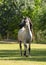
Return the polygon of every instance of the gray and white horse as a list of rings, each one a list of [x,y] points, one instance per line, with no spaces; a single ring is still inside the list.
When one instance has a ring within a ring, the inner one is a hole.
[[[20,43],[20,47],[21,57],[22,55],[22,42],[24,45],[24,54],[25,56],[30,55],[30,46],[32,39],[32,33],[31,28],[32,30],[32,24],[30,18],[26,17],[24,19],[23,17],[22,23],[21,21],[20,26],[23,27],[19,30],[18,35],[18,39]]]

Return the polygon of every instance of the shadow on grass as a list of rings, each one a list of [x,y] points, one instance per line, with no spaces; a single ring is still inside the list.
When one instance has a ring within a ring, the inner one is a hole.
[[[31,51],[31,57],[28,57],[20,56],[20,51],[18,50],[0,50],[0,57],[1,61],[2,59],[6,60],[4,59],[8,60],[6,59],[11,60],[20,60],[18,61],[22,60],[26,61],[24,60],[33,61],[42,61],[46,62],[46,49],[34,49],[32,50]]]

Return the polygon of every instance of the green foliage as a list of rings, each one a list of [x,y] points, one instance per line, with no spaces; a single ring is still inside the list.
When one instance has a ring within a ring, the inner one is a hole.
[[[31,18],[33,25],[33,30],[36,41],[38,37],[37,38],[37,34],[41,29],[42,33],[40,33],[44,35],[43,31],[44,32],[46,28],[46,1],[44,0],[0,0],[0,32],[1,36],[0,37],[9,39],[10,38],[16,39],[17,37],[18,30],[19,28],[19,24],[21,21],[23,16],[27,16]],[[40,34],[39,33],[39,35],[40,35]],[[46,36],[46,35],[45,34],[45,36]],[[43,38],[44,38],[44,37],[43,36]],[[45,41],[45,40],[44,39],[44,41]]]
[[[46,30],[42,31],[40,29],[37,33],[37,42],[46,43]]]
[[[19,13],[20,12],[16,12],[17,8],[16,5],[13,0],[9,1],[10,0],[5,0],[1,3],[4,3],[0,5],[0,33],[4,36],[8,34],[9,32],[13,32],[14,30],[15,29],[16,29],[20,20],[18,22],[19,16],[18,17]]]

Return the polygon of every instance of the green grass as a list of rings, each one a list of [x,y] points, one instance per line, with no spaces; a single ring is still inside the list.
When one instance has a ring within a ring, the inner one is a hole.
[[[20,56],[19,45],[20,44],[0,44],[0,65],[46,65],[46,44],[32,44],[31,47],[31,57]]]

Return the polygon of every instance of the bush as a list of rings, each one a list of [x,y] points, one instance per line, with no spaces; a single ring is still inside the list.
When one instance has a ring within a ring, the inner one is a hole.
[[[42,31],[40,31],[42,30],[38,31],[37,36],[37,42],[46,43],[46,30]]]
[[[13,39],[16,39],[17,41],[18,33],[18,29],[16,29],[14,30]]]

